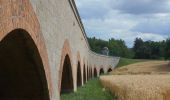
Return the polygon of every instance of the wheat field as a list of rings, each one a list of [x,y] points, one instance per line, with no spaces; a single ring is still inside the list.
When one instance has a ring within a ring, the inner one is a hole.
[[[170,100],[170,77],[169,73],[170,69],[169,62],[163,61],[148,61],[150,62],[146,62],[129,65],[121,68],[119,68],[110,73],[113,75],[101,76],[100,78],[101,82],[104,87],[105,88],[110,90],[113,94],[117,96],[118,100]]]

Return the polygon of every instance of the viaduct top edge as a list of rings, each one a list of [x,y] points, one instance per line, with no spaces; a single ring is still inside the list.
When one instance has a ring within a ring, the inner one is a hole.
[[[79,13],[76,5],[75,0],[68,0],[72,9],[73,12],[76,18],[76,20],[77,20],[82,32],[85,39],[87,45],[89,49],[89,53],[90,51],[93,55],[94,54],[98,56],[110,58],[113,58],[113,56],[108,56],[99,54],[92,51],[90,46],[88,42],[87,35],[83,24]]]

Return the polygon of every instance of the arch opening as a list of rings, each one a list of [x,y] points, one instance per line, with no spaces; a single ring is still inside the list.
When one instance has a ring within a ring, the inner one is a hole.
[[[89,80],[89,70],[87,65],[87,80]]]
[[[86,81],[86,69],[84,64],[83,76],[83,80],[85,84]]]
[[[92,68],[90,68],[90,78],[92,78]]]
[[[61,87],[61,94],[66,93],[74,92],[73,91],[73,83],[72,70],[70,58],[68,55],[66,55],[64,61],[62,74]]]
[[[93,79],[93,69],[91,67],[91,76]]]
[[[113,71],[112,70],[110,67],[108,70],[108,73]]]
[[[90,74],[89,70],[90,70],[88,66],[88,80],[90,79],[90,75],[89,74]]]
[[[94,68],[94,77],[97,77],[97,70],[98,69]]]
[[[89,66],[89,68],[89,81],[91,77],[90,68]]]
[[[104,74],[104,69],[102,67],[100,70],[100,75]]]
[[[77,86],[82,86],[82,80],[81,69],[80,62],[78,62],[77,71]]]
[[[87,82],[89,79],[89,70],[87,65]]]
[[[6,36],[3,39],[0,43],[0,65],[1,63],[0,72],[1,81],[0,86],[0,99],[7,100],[12,100],[16,99],[25,100],[49,100],[49,93],[45,72],[44,67],[38,49],[36,45],[31,37],[28,32],[22,29],[16,29],[12,31]]]

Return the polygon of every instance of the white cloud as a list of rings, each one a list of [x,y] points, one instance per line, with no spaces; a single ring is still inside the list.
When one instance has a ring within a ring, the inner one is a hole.
[[[76,3],[85,27],[88,36],[96,36],[97,38],[101,38],[106,40],[110,38],[122,39],[126,41],[126,43],[130,48],[133,44],[133,42],[136,37],[139,37],[145,40],[161,41],[162,40],[169,36],[170,36],[170,1],[168,0],[116,0],[76,0]]]

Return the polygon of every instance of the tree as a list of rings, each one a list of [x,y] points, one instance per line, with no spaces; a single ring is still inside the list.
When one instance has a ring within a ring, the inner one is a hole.
[[[117,40],[113,38],[109,39],[109,41],[106,41],[101,39],[97,39],[94,37],[92,38],[88,38],[89,43],[91,48],[94,52],[101,53],[102,53],[101,51],[104,47],[108,47],[110,51],[110,56],[116,56],[129,58],[142,59],[161,59],[163,58],[170,59],[170,38],[165,41],[156,42],[154,41],[143,41],[141,38],[137,38],[135,39],[133,48],[128,48],[123,40]]]
[[[165,52],[166,42],[164,39],[163,41],[159,42],[160,48],[160,53],[159,53],[161,58],[165,58],[165,54],[166,56]]]
[[[132,59],[132,55],[130,54],[133,54],[131,49],[128,48],[123,40],[116,40],[113,38],[109,39],[109,41],[105,41],[100,39],[96,39],[95,37],[91,38],[88,38],[89,43],[92,50],[93,51],[99,53],[101,53],[101,51],[104,47],[108,47],[110,52],[110,56],[117,56],[130,58],[131,57]]]
[[[142,39],[140,38],[136,38],[134,42],[133,50],[134,52],[134,58],[142,58],[143,54],[143,52],[144,46],[143,48],[144,43]]]
[[[144,42],[142,39],[138,38],[137,37],[134,43],[134,47],[133,48],[135,55],[134,57],[138,59],[161,59],[159,58],[163,57],[164,53],[164,44],[163,40],[162,42],[146,41]]]
[[[162,42],[156,42],[150,41],[150,45],[149,46],[151,50],[150,58],[153,59],[159,59],[161,56],[161,45],[163,44],[159,44]]]
[[[165,48],[165,59],[166,59],[170,60],[170,39],[169,37],[166,41]]]

